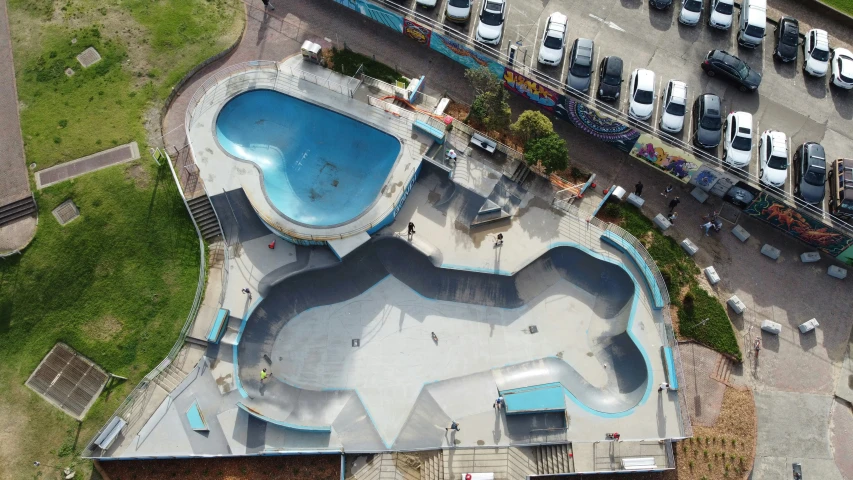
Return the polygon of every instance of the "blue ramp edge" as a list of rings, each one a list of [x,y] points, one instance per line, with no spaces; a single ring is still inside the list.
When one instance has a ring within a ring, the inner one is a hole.
[[[251,415],[266,422],[283,427],[284,428],[300,431],[310,432],[331,433],[331,426],[310,426],[298,425],[276,420],[268,417],[246,406],[242,402],[238,402],[237,406]]]
[[[544,384],[500,391],[501,396],[503,396],[505,402],[507,415],[514,414],[554,412],[560,412],[565,411],[565,398],[562,385],[559,383]]]
[[[443,144],[445,140],[445,132],[434,127],[420,120],[414,120],[413,127],[420,130],[429,135],[435,139],[438,144]]]
[[[642,273],[645,279],[653,300],[653,307],[657,310],[664,308],[664,304],[662,294],[651,270],[634,246],[618,235],[610,231],[604,231],[600,239],[629,255],[633,262]]]
[[[208,431],[209,429],[203,414],[200,410],[197,399],[190,406],[186,413],[187,418],[191,428],[197,431]]]
[[[670,389],[677,390],[679,387],[675,366],[673,358],[672,348],[668,346],[662,347],[664,359],[664,363],[666,368],[667,377]]]
[[[224,328],[230,315],[230,310],[220,308],[206,339],[209,343],[218,344],[224,332]]]

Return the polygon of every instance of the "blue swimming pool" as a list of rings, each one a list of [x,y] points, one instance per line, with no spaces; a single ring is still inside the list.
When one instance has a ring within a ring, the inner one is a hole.
[[[269,90],[254,90],[239,95],[227,102],[220,111],[216,120],[216,136],[221,147],[234,157],[252,162],[261,169],[267,196],[277,210],[293,221],[310,226],[330,226],[345,223],[361,215],[376,199],[401,150],[401,144],[395,137],[349,117],[281,93]]]

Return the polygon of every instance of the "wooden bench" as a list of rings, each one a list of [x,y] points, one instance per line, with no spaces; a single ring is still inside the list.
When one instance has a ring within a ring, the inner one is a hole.
[[[657,468],[654,457],[637,457],[635,458],[622,458],[622,466],[624,470],[651,470]]]
[[[472,136],[470,142],[471,143],[485,150],[490,153],[494,153],[497,146],[496,142],[480,134],[475,132]]]

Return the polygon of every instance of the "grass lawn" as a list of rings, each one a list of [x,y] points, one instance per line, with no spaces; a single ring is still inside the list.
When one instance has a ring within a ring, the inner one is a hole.
[[[729,355],[741,362],[742,356],[734,331],[725,309],[716,298],[697,285],[693,285],[685,296],[678,312],[679,326],[679,331],[682,336],[693,338],[698,340],[715,350]]]
[[[333,48],[331,56],[332,70],[348,75],[354,75],[359,66],[363,66],[363,73],[369,76],[393,85],[399,80],[405,82],[408,86],[408,83],[402,75],[393,68],[365,55],[360,54],[348,49],[339,49]]]
[[[840,11],[849,15],[853,15],[853,0],[820,0],[825,4],[832,6]]]
[[[51,468],[34,469],[32,462],[64,467],[76,463],[79,478],[87,478],[90,465],[76,456],[138,381],[168,354],[189,311],[198,281],[199,247],[194,229],[167,170],[158,169],[147,153],[153,125],[159,124],[159,111],[172,86],[194,66],[237,40],[245,18],[240,0],[74,0],[9,0],[9,13],[27,163],[34,162],[41,169],[130,141],[137,141],[144,156],[140,161],[95,172],[35,193],[39,208],[39,226],[35,239],[22,255],[0,261],[0,425],[0,480],[56,476]],[[65,342],[112,373],[130,378],[101,396],[82,423],[75,422],[22,385],[36,366],[57,340]],[[81,217],[60,228],[50,211],[69,197],[80,207]],[[74,57],[91,45],[98,50],[103,60],[84,70]],[[70,77],[64,73],[69,66],[76,72]]]

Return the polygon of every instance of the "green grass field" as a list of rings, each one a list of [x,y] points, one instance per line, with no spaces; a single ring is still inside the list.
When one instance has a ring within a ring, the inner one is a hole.
[[[853,15],[853,0],[821,0],[822,2],[835,8],[849,15]]]
[[[240,0],[72,0],[9,0],[9,13],[27,163],[34,162],[41,169],[131,141],[139,142],[142,160],[98,171],[35,193],[39,208],[39,224],[35,238],[22,255],[0,260],[0,426],[0,479],[55,478],[57,471],[47,467],[35,469],[32,462],[64,467],[75,463],[79,478],[89,478],[90,465],[78,459],[79,452],[141,378],[164,358],[176,340],[191,306],[199,275],[199,246],[196,234],[167,168],[158,168],[147,152],[152,130],[145,125],[159,123],[159,110],[174,84],[198,63],[229,46],[238,38],[245,18]],[[41,359],[57,341],[65,342],[112,373],[130,378],[102,395],[80,425],[22,385]],[[61,228],[50,212],[69,197],[79,206],[81,217]],[[97,48],[103,60],[84,70],[74,57],[90,46]],[[70,66],[76,73],[69,77],[64,72]]]

